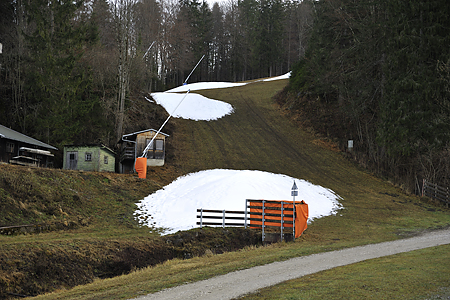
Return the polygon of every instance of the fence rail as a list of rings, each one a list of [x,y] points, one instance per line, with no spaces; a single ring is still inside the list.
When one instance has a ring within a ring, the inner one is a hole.
[[[197,209],[197,213],[201,213],[197,217],[200,221],[197,222],[197,225],[204,226],[204,225],[209,226],[223,226],[221,227],[230,226],[241,226],[247,227],[246,218],[245,216],[243,217],[229,216],[232,215],[240,215],[244,214],[245,215],[245,211],[235,211],[219,210],[201,209]],[[239,223],[230,223],[225,221],[227,220],[239,220],[245,222]],[[221,222],[212,222],[204,221],[204,219],[210,219],[221,220]]]
[[[291,203],[282,201],[250,200],[246,200],[246,204],[245,211],[215,210],[201,208],[197,210],[197,225],[200,225],[200,229],[204,226],[235,226],[257,228],[262,228],[262,240],[265,241],[265,227],[280,228],[280,239],[283,240],[283,229],[288,229],[292,231],[292,236],[295,236],[295,221],[293,217],[295,213],[295,210]],[[271,204],[276,204],[280,207],[268,206]],[[290,205],[293,207],[286,207]]]
[[[425,196],[438,200],[443,203],[448,207],[449,207],[450,201],[450,191],[448,187],[446,188],[440,186],[427,181],[424,178],[423,183],[422,196]]]

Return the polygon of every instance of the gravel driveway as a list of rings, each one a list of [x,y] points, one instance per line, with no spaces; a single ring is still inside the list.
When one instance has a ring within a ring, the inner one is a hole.
[[[363,246],[341,250],[300,257],[281,262],[277,262],[244,270],[234,272],[197,282],[187,284],[168,289],[152,294],[136,298],[140,300],[149,300],[156,299],[160,300],[189,299],[206,299],[210,300],[221,299],[232,299],[268,286],[274,285],[284,281],[297,278],[324,270],[359,262],[370,259],[446,244],[450,244],[450,229],[446,229],[427,233],[415,237],[388,242]]]

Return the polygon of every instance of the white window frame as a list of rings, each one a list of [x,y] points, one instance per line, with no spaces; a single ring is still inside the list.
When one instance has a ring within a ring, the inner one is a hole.
[[[92,161],[92,152],[86,152],[85,155],[85,161]]]

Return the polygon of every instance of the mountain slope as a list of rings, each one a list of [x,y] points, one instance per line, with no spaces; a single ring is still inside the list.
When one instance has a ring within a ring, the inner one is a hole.
[[[345,218],[325,218],[314,221],[308,232],[321,234],[322,226],[332,226],[339,235],[356,238],[369,235],[377,241],[396,238],[397,233],[411,230],[411,221],[423,212],[426,206],[418,197],[407,195],[387,181],[382,180],[361,169],[333,147],[331,143],[306,131],[283,115],[282,111],[271,98],[286,86],[288,80],[259,81],[235,88],[194,91],[207,97],[227,102],[233,105],[235,113],[215,121],[195,121],[176,119],[177,130],[173,135],[174,159],[176,167],[184,174],[201,170],[218,168],[241,169],[253,169],[282,174],[305,180],[332,190],[343,198],[341,202],[345,208],[340,214]],[[433,216],[423,216],[424,219],[415,221],[414,228],[428,227],[428,223]],[[444,226],[449,221],[435,221],[436,226]],[[359,224],[351,230],[347,228],[348,224]],[[391,230],[381,230],[385,226],[389,226]],[[302,191],[298,192],[300,199]]]
[[[286,118],[271,98],[287,84],[287,80],[257,82],[233,88],[197,91],[205,96],[232,104],[235,110],[233,114],[215,121],[194,121],[179,119],[170,119],[174,129],[168,141],[166,166],[162,168],[150,168],[146,178],[165,184],[181,175],[201,170],[218,168],[241,169],[253,169],[289,175],[295,178],[304,179],[333,190],[343,198],[341,202],[345,208],[336,215],[315,219],[302,236],[293,243],[280,244],[273,247],[251,248],[244,251],[222,255],[202,255],[200,250],[197,258],[186,261],[178,260],[109,280],[97,280],[92,284],[42,297],[46,299],[129,299],[143,293],[148,293],[189,281],[196,281],[235,270],[309,254],[396,239],[432,228],[444,227],[450,225],[450,216],[445,208],[434,206],[423,199],[402,193],[400,189],[360,169],[325,141],[305,131],[294,122]],[[149,239],[148,233],[143,230],[128,229],[126,234],[134,240]],[[26,247],[26,238],[17,239],[0,237],[15,247]],[[208,231],[204,230],[185,232],[173,237],[177,243],[184,243],[182,236],[187,233],[201,237],[198,232]],[[71,244],[83,233],[73,230],[70,236],[64,236],[64,241]],[[52,237],[50,233],[40,237],[36,244],[42,245]],[[112,238],[108,241],[114,245],[122,245],[123,237]],[[229,234],[227,230],[218,229],[218,237]],[[91,235],[86,242],[90,244],[95,237]],[[211,246],[209,253],[214,253],[215,246]],[[118,257],[117,264],[124,263]]]
[[[318,137],[306,132],[284,116],[271,98],[287,84],[287,80],[251,83],[246,86],[224,89],[195,91],[205,96],[227,102],[233,105],[235,112],[230,115],[216,121],[201,121],[177,120],[177,131],[173,136],[173,143],[176,163],[183,173],[187,173],[207,169],[219,168],[242,169],[254,169],[276,173],[284,174],[297,178],[304,179],[333,190],[346,199],[351,194],[365,193],[364,181],[379,182],[379,180],[359,170],[340,153],[334,150],[333,145]],[[392,188],[389,184],[382,183],[377,189]]]

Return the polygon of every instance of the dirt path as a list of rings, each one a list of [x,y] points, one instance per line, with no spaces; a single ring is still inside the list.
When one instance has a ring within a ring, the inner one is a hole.
[[[137,298],[135,299],[144,300],[204,299],[213,300],[233,299],[243,295],[254,292],[259,289],[280,283],[284,281],[297,278],[314,273],[333,268],[359,262],[370,259],[431,247],[447,244],[450,244],[450,229],[427,233],[416,237],[352,248],[300,257],[281,262],[277,262],[244,270],[234,272],[209,279],[164,290],[160,292]]]

